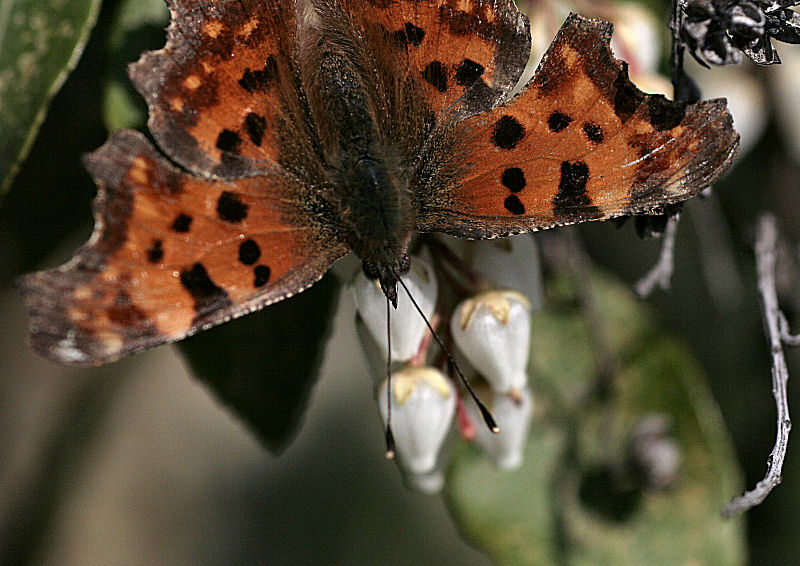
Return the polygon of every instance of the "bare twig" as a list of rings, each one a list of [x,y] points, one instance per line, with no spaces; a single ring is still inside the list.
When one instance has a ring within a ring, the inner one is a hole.
[[[678,0],[672,0],[671,5],[671,15],[670,26],[672,33],[671,56],[670,66],[671,68],[671,79],[673,90],[676,95],[681,91],[680,87],[682,80],[684,47],[680,37],[680,32],[682,25],[682,19],[681,2]]]
[[[789,325],[783,312],[779,310],[779,328],[780,332],[781,340],[785,345],[790,346],[796,346],[800,345],[800,335],[792,335],[789,330]]]
[[[648,273],[635,284],[635,291],[640,297],[645,298],[649,296],[656,287],[666,291],[670,289],[671,279],[674,268],[674,251],[678,220],[678,216],[673,216],[668,219],[663,237],[661,252],[658,260]]]
[[[767,336],[772,357],[772,390],[777,408],[777,432],[775,444],[767,462],[767,471],[765,476],[753,489],[730,501],[723,509],[722,514],[728,517],[745,511],[761,503],[767,496],[781,481],[781,472],[786,452],[791,423],[789,415],[787,392],[788,371],[783,352],[784,337],[787,344],[797,344],[799,339],[788,334],[784,317],[779,309],[775,280],[776,248],[778,236],[776,221],[773,215],[765,214],[760,218],[757,228],[755,250],[758,284]]]

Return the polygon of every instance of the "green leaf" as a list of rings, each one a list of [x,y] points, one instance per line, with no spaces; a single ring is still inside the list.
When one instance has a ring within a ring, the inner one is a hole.
[[[741,491],[741,480],[726,430],[698,366],[685,346],[656,329],[647,311],[623,286],[596,277],[591,284],[610,349],[620,364],[613,382],[600,396],[594,380],[597,357],[593,349],[588,316],[580,307],[572,281],[562,279],[551,286],[552,305],[534,316],[531,371],[537,406],[523,467],[510,473],[497,471],[473,445],[457,447],[449,474],[446,497],[463,534],[500,564],[645,566],[686,564],[732,566],[746,561],[743,519],[725,520],[719,515],[724,502]],[[668,416],[683,460],[676,484],[665,491],[636,484],[626,466],[628,441],[635,426],[651,415]]]
[[[45,115],[49,103],[79,59],[99,11],[101,0],[0,0],[0,194],[5,193],[30,149]]]
[[[143,98],[135,89],[127,75],[127,68],[130,63],[135,62],[144,51],[158,49],[164,46],[166,39],[165,29],[169,20],[169,13],[164,0],[124,0],[118,7],[108,44],[109,52],[109,74],[106,81],[104,101],[104,117],[106,125],[110,131],[127,128],[144,129],[147,119],[147,107]]]
[[[217,396],[254,430],[267,448],[278,453],[286,448],[297,429],[319,369],[322,351],[330,330],[331,316],[335,309],[339,286],[337,281],[332,275],[328,275],[305,292],[256,312],[201,333],[179,343],[179,347],[195,375],[215,392]]]

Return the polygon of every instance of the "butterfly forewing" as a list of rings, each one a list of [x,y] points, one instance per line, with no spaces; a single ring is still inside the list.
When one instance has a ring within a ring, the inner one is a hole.
[[[723,100],[687,105],[674,103],[659,95],[645,95],[630,82],[625,64],[614,59],[609,47],[610,24],[573,15],[564,24],[529,84],[517,97],[489,112],[467,118],[455,125],[452,160],[442,159],[442,167],[457,170],[453,184],[426,201],[419,228],[470,237],[485,238],[632,213],[656,211],[667,204],[682,201],[707,187],[728,167],[739,144]]]
[[[158,51],[147,53],[131,67],[131,78],[150,106],[149,128],[163,150],[183,166],[199,175],[226,178],[252,175],[282,165],[296,172],[315,174],[314,141],[292,58],[296,23],[294,2],[250,0],[168,0],[172,17],[166,46]]]
[[[99,364],[152,345],[180,339],[203,328],[243,314],[303,290],[320,278],[334,260],[346,252],[299,202],[280,197],[287,192],[288,181],[274,175],[227,182],[211,182],[179,172],[159,157],[140,133],[119,132],[86,161],[99,186],[95,235],[67,265],[23,278],[21,283],[32,315],[33,345],[43,354],[62,363]]]
[[[436,115],[451,109],[463,114],[486,110],[515,86],[530,56],[530,37],[527,17],[518,11],[512,0],[477,0],[470,2],[451,0],[341,0],[340,4],[351,19],[372,39],[373,51],[380,57],[391,56],[392,73],[401,78],[410,77],[419,83],[418,94]],[[468,97],[461,98],[472,86],[472,91]],[[382,47],[381,42],[392,47]],[[451,107],[459,100],[457,108]]]

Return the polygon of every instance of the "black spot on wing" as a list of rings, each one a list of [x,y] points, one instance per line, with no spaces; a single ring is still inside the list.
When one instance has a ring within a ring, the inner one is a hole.
[[[567,128],[573,120],[571,117],[561,112],[556,110],[549,116],[548,121],[548,128],[553,132],[559,132]]]
[[[656,130],[661,131],[671,129],[679,125],[684,118],[686,107],[686,103],[672,102],[662,95],[650,95],[647,99],[647,103],[650,123]]]
[[[517,167],[506,168],[502,174],[501,181],[504,186],[513,192],[520,192],[526,187],[526,181],[523,170]]]
[[[192,223],[193,219],[192,217],[183,213],[181,213],[176,216],[170,228],[175,232],[181,233],[185,233],[189,231]]]
[[[431,61],[422,72],[423,79],[436,88],[440,92],[446,92],[448,88],[447,68],[441,61]]]
[[[252,112],[247,115],[244,123],[245,129],[250,140],[257,146],[261,146],[266,128],[266,119],[260,115]]]
[[[221,220],[231,223],[236,223],[240,222],[246,218],[248,213],[248,205],[244,204],[236,193],[224,191],[217,200],[217,214]]]
[[[588,166],[583,161],[564,161],[561,165],[561,175],[557,195],[553,198],[554,214],[562,220],[587,220],[601,217],[602,213],[597,207],[593,205],[587,193],[586,189],[590,174]]]
[[[271,274],[271,270],[268,266],[264,265],[259,265],[254,268],[254,287],[261,287],[265,285],[269,281]]]
[[[644,99],[644,94],[635,87],[628,77],[627,64],[623,63],[623,67],[619,72],[614,83],[614,109],[615,113],[624,124],[635,112]]]
[[[525,135],[525,128],[517,119],[510,115],[506,115],[499,119],[495,126],[491,139],[492,143],[499,148],[509,150],[515,148]]]
[[[238,133],[227,129],[223,129],[218,136],[216,143],[216,147],[222,151],[233,153],[237,153],[239,149],[242,140]]]
[[[588,140],[594,144],[601,144],[604,140],[604,133],[602,127],[595,123],[591,122],[586,122],[583,126],[583,130]]]
[[[459,65],[456,71],[455,77],[457,84],[467,87],[471,85],[483,75],[484,71],[484,67],[478,63],[469,59],[464,59]]]
[[[422,42],[425,36],[425,31],[421,28],[417,26],[410,22],[405,24],[405,38],[409,45],[415,46],[419,46]]]
[[[259,70],[253,71],[249,68],[246,69],[238,83],[243,89],[250,93],[261,92],[267,91],[277,76],[277,63],[274,56],[270,55],[267,59],[263,70]]]
[[[568,202],[583,205],[590,205],[586,192],[586,188],[589,177],[589,168],[584,162],[580,161],[571,162],[569,161],[563,161],[561,165],[561,174],[559,186],[559,191],[555,198],[556,203]]]
[[[515,215],[523,215],[525,212],[525,208],[523,204],[517,195],[513,194],[504,199],[504,207],[510,212]]]
[[[261,250],[257,243],[253,239],[248,239],[240,243],[238,257],[240,262],[245,265],[252,265],[256,263],[261,256]]]
[[[231,302],[227,293],[213,282],[202,263],[195,263],[191,269],[185,269],[181,271],[180,276],[181,285],[188,291],[195,301],[195,308],[196,312],[205,311],[229,305]]]
[[[160,263],[164,256],[163,243],[161,239],[155,239],[152,244],[150,248],[146,252],[147,257],[147,261],[152,264]]]

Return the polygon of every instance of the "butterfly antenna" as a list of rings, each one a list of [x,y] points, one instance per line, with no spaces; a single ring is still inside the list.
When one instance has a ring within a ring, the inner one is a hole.
[[[385,455],[388,460],[395,458],[396,448],[394,438],[391,427],[391,408],[392,410],[391,395],[392,390],[391,383],[392,379],[391,358],[391,333],[390,318],[391,314],[390,301],[386,296],[387,320],[387,349],[388,353],[387,358],[387,418],[385,434],[386,450]]]
[[[450,364],[464,385],[479,409],[486,424],[493,434],[498,434],[500,430],[487,407],[481,402],[456,362],[449,350],[444,344],[411,294],[404,281],[398,276],[398,280],[407,294],[413,305],[424,321],[431,334],[447,357]]]

